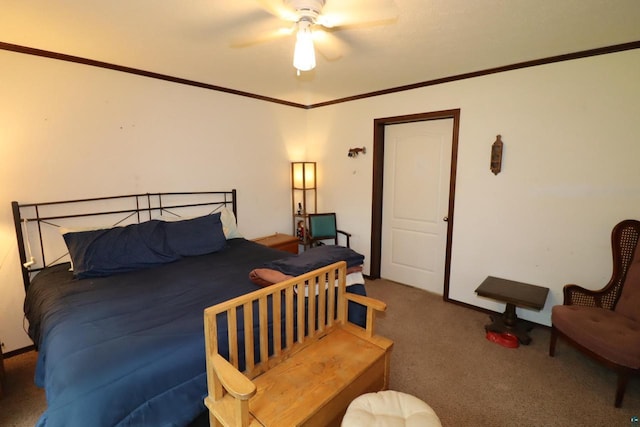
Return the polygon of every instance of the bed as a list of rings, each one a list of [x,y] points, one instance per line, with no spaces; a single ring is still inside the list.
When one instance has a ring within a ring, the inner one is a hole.
[[[250,273],[260,267],[279,268],[290,260],[295,268],[313,268],[302,257],[260,245],[241,236],[235,224],[237,214],[236,192],[155,193],[44,203],[12,203],[26,295],[24,308],[30,335],[38,352],[35,383],[45,389],[48,407],[39,420],[38,426],[186,426],[207,420],[203,402],[207,389],[202,311],[207,307],[256,290],[261,286],[250,279]],[[353,273],[348,292],[365,295],[363,274]],[[223,348],[228,345],[226,332],[221,332],[218,345]],[[353,323],[362,323],[355,309]],[[350,261],[353,266],[363,259],[355,257]]]

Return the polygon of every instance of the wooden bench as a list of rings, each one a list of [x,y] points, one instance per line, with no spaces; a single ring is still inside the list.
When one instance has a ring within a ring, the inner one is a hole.
[[[393,342],[374,333],[375,312],[386,310],[386,305],[378,300],[346,292],[346,262],[340,262],[205,309],[205,328],[208,395],[204,401],[210,413],[210,425],[215,426],[338,426],[350,402],[363,393],[383,390],[388,387],[390,354]],[[366,327],[362,328],[347,321],[349,300],[367,306]],[[218,322],[223,322],[226,316],[230,355],[227,359],[218,353]],[[241,328],[238,334],[239,318],[246,325],[259,324],[258,334],[251,328]],[[337,282],[337,292],[324,291],[325,284]],[[311,298],[297,298],[310,288]],[[242,373],[238,367],[245,366]],[[267,326],[272,319],[272,328]]]

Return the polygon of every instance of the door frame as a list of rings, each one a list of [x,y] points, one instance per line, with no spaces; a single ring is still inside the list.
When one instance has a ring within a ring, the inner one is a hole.
[[[449,286],[454,210],[458,144],[460,113],[460,109],[447,110],[432,112],[374,119],[373,163],[371,237],[370,260],[370,267],[369,278],[374,279],[380,278],[381,266],[382,234],[382,217],[383,195],[384,166],[385,130],[387,125],[442,119],[453,119],[452,146],[450,172],[449,199],[447,217],[447,238],[445,258],[443,299],[449,302]]]

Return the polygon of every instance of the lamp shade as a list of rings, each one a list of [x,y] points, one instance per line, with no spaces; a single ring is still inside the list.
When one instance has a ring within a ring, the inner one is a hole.
[[[292,162],[292,180],[294,189],[300,189],[304,190],[311,189],[315,188],[316,184],[316,162]]]

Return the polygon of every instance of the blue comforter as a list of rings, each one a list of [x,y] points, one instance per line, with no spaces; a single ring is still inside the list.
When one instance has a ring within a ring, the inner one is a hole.
[[[30,334],[39,351],[35,381],[45,388],[48,407],[37,426],[57,427],[92,426],[186,426],[204,411],[203,399],[207,393],[203,324],[203,310],[209,306],[259,288],[248,279],[249,272],[257,266],[283,257],[283,252],[267,248],[243,239],[232,239],[223,251],[207,255],[186,258],[162,266],[105,277],[76,280],[68,270],[68,264],[50,268],[40,273],[30,286],[25,304],[25,312],[30,324]],[[219,347],[226,347],[226,331],[220,330]],[[349,291],[363,294],[365,289],[351,286]]]

